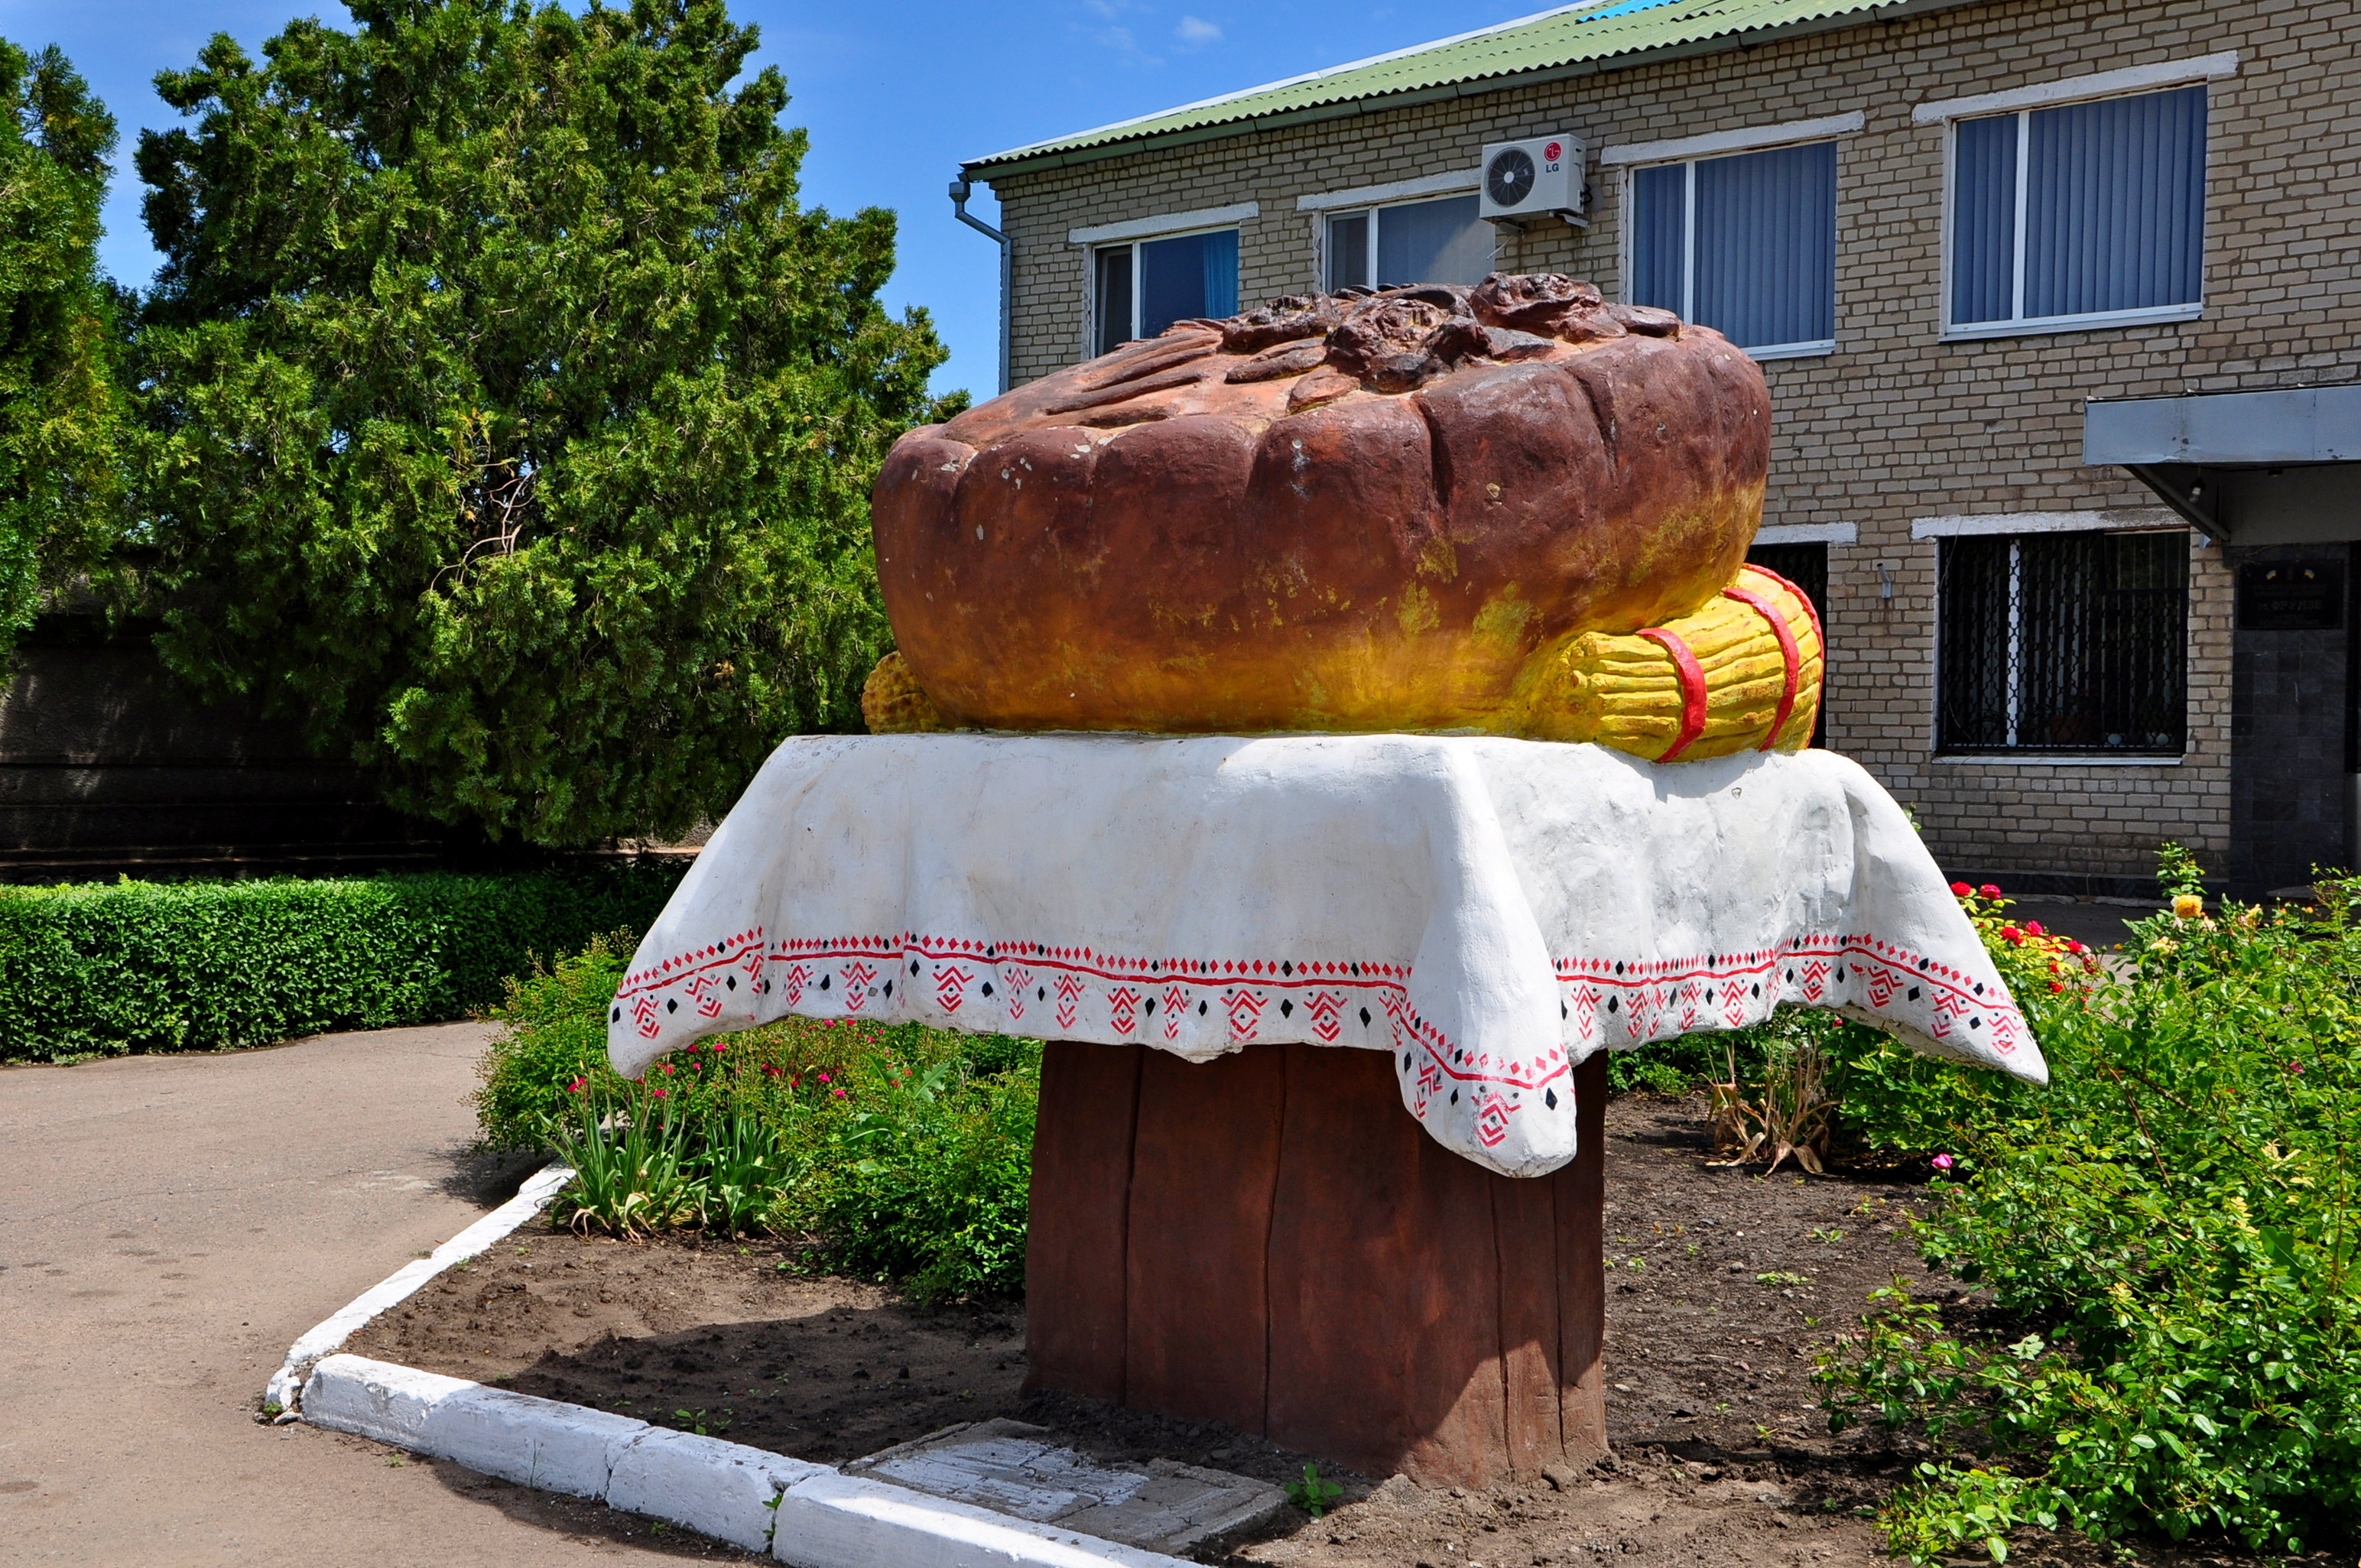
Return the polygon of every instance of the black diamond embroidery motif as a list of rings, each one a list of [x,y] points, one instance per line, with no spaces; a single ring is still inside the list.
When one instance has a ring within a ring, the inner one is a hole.
[[[619,1023],[621,1016],[620,1007],[615,1007],[610,1014],[610,1022]]]
[[[988,981],[982,986],[982,994],[988,997],[994,994],[994,986]]]
[[[1360,1021],[1365,1028],[1368,1026],[1372,1021],[1370,1012],[1364,1006],[1359,1011]]]
[[[1544,1102],[1548,1109],[1554,1110],[1557,1106],[1557,1099],[1553,1089],[1545,1091]]]
[[[667,1014],[676,1012],[678,1006],[676,999],[668,999],[666,1003],[666,1008]]]
[[[1291,1016],[1292,1009],[1291,1000],[1283,1000],[1281,1006],[1282,1017]]]
[[[819,989],[825,992],[830,988],[830,977],[823,976],[819,984]]]
[[[884,995],[890,997],[893,992],[894,981],[888,979],[883,989]]]

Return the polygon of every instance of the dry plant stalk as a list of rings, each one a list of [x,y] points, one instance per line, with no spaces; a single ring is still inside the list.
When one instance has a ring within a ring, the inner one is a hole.
[[[1736,1150],[1730,1157],[1712,1163],[1730,1168],[1767,1157],[1766,1179],[1792,1156],[1803,1168],[1815,1175],[1825,1175],[1823,1157],[1831,1131],[1834,1103],[1825,1093],[1825,1062],[1817,1042],[1773,1046],[1766,1054],[1759,1102],[1747,1100],[1738,1069],[1734,1041],[1726,1044],[1729,1081],[1711,1084],[1713,1136],[1717,1151]]]

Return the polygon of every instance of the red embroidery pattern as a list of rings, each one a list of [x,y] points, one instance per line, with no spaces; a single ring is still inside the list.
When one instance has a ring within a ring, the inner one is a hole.
[[[1572,1102],[1553,1088],[1588,1050],[1758,1022],[1783,1001],[1858,1009],[1947,1042],[2010,1056],[2026,1036],[2022,1018],[1994,975],[1973,975],[1870,935],[1805,936],[1765,949],[1649,961],[1568,959],[1556,961],[1563,1036],[1515,1056],[1467,1050],[1410,1004],[1408,965],[1328,960],[1138,959],[1082,948],[927,936],[780,939],[766,946],[758,928],[631,972],[620,990],[611,1022],[652,1041],[669,1032],[677,1042],[721,1028],[743,1026],[791,1011],[835,1015],[862,1013],[874,1000],[946,1023],[978,993],[1001,1008],[1012,1033],[1051,1035],[1033,1004],[1049,1002],[1057,1037],[1138,1038],[1142,1014],[1161,1016],[1162,1041],[1180,1046],[1191,1025],[1232,1043],[1274,1038],[1349,1045],[1391,1044],[1419,1114],[1434,1098],[1477,1092],[1477,1128],[1506,1136],[1510,1117],[1535,1096],[1551,1111]],[[924,998],[907,984],[928,971],[934,983]]]

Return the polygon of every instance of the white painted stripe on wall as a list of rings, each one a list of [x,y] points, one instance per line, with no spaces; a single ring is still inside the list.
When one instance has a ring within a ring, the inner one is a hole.
[[[2034,108],[2235,76],[2240,60],[2236,51],[2225,51],[2184,60],[2123,69],[2007,91],[1916,104],[1911,112],[1914,124],[1927,125],[1960,118]]]
[[[1450,194],[1478,188],[1481,171],[1471,168],[1456,171],[1335,192],[1300,196],[1295,203],[1299,211],[1321,211],[1357,207],[1429,196]]]
[[[1865,124],[1864,115],[1857,111],[1843,115],[1684,137],[1609,147],[1601,150],[1600,162],[1603,167],[1620,167],[1676,160],[1834,137],[1861,132]]]
[[[1910,536],[1915,540],[1953,537],[2105,531],[2185,529],[2189,524],[2168,508],[2153,507],[2050,512],[1994,513],[1913,519]]]
[[[1215,228],[1255,219],[1259,215],[1259,203],[1250,202],[1222,207],[1160,215],[1070,230],[1069,242],[1078,246],[1132,240],[1191,230]]]
[[[1754,543],[1766,545],[1817,543],[1852,545],[1858,542],[1858,524],[1851,522],[1766,525],[1758,529]]]

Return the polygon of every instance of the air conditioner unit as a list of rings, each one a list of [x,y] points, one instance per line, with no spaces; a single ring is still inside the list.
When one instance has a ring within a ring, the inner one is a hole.
[[[1580,139],[1564,135],[1549,135],[1485,147],[1479,178],[1479,215],[1486,220],[1512,222],[1554,214],[1578,225],[1586,222],[1585,146]]]

